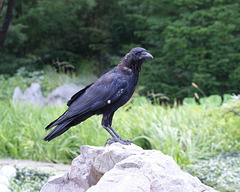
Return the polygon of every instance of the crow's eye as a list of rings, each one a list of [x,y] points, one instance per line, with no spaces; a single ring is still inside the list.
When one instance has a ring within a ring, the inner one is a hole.
[[[135,55],[140,55],[142,53],[140,52],[135,52],[134,51]]]

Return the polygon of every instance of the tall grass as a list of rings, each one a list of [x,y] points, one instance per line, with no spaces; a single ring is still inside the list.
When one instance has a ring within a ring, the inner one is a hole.
[[[113,122],[113,126],[120,135],[125,139],[130,139],[135,140],[135,143],[145,148],[158,149],[165,153],[170,155],[181,165],[188,164],[219,152],[233,150],[240,150],[240,118],[233,115],[224,116],[221,108],[213,108],[209,110],[204,109],[200,106],[185,106],[169,108],[147,103],[141,105],[136,105],[128,104],[116,112]],[[48,124],[64,112],[65,108],[61,108],[49,106],[44,108],[28,106],[14,105],[9,101],[0,102],[1,106],[0,111],[0,156],[7,157],[38,160],[54,162],[69,163],[73,158],[79,154],[79,149],[80,145],[92,145],[103,146],[110,136],[101,126],[101,116],[94,116],[77,126],[72,128],[67,132],[48,143],[42,140],[47,133],[43,130]]]
[[[14,105],[10,102],[2,102],[0,111],[2,115],[0,117],[0,147],[0,155],[4,157],[8,157],[17,158],[38,160],[45,161],[60,162],[65,163],[70,161],[70,159],[79,154],[79,149],[80,145],[88,143],[91,144],[95,144],[94,140],[98,138],[94,130],[92,130],[96,128],[96,120],[93,118],[87,122],[88,126],[92,125],[91,130],[86,130],[88,133],[91,132],[91,134],[86,134],[84,129],[78,129],[74,128],[72,133],[71,131],[65,133],[62,138],[54,140],[48,143],[48,142],[43,141],[43,137],[48,133],[45,133],[44,127],[58,116],[64,111],[64,108],[50,107],[46,107],[44,108],[28,106]],[[100,137],[105,135],[103,134],[99,134]],[[92,138],[90,137],[92,134]]]
[[[151,104],[144,98],[135,97],[131,102],[124,106],[116,112],[113,121],[113,128],[125,139],[129,139],[134,140],[136,144],[146,149],[157,149],[171,156],[181,165],[186,165],[220,152],[229,151],[240,150],[240,118],[232,112],[232,105],[228,108],[222,107],[213,107],[206,109],[199,105],[181,106],[166,107]],[[0,74],[0,157],[6,157],[66,163],[70,163],[72,159],[78,155],[80,145],[92,145],[103,146],[110,136],[101,126],[101,116],[94,116],[48,143],[42,140],[47,134],[44,129],[50,122],[54,120],[65,111],[66,107],[61,108],[52,106],[41,107],[23,106],[21,104],[13,105],[11,99],[13,93],[14,87],[19,86],[23,90],[27,88],[32,82],[38,82],[42,85],[42,90],[46,95],[57,86],[67,83],[75,82],[79,85],[85,85],[94,80],[95,76],[84,77],[80,78],[75,75],[70,77],[64,74],[58,74],[49,68],[44,71],[32,72],[28,72],[21,68],[16,75],[12,77]]]
[[[178,163],[183,164],[191,163],[199,159],[205,158],[219,152],[233,150],[240,150],[239,140],[240,142],[240,118],[232,115],[223,117],[224,109],[217,108],[213,108],[210,110],[206,110],[200,106],[196,105],[175,107],[171,108],[166,108],[149,104],[146,104],[139,107],[136,106],[129,111],[128,112],[120,111],[121,115],[115,122],[120,125],[115,127],[124,127],[131,128],[126,131],[132,133],[136,138],[137,135],[142,136],[149,141],[152,147],[172,156]],[[124,129],[121,129],[124,133]]]

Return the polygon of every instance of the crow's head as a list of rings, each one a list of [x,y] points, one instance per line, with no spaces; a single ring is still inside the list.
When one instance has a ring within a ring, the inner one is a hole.
[[[133,57],[131,58],[137,62],[138,61],[145,61],[147,59],[153,59],[153,56],[149,53],[148,53],[146,49],[139,47],[135,47],[137,48],[134,48],[128,53]]]
[[[130,68],[136,72],[140,72],[141,68],[141,64],[148,59],[153,59],[153,56],[149,53],[146,50],[146,49],[139,47],[135,47],[137,48],[133,48],[130,52],[125,55],[124,60],[125,66],[129,67]]]

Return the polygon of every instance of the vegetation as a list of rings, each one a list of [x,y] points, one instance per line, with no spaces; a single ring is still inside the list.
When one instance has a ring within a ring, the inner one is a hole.
[[[215,94],[222,95],[228,93],[239,93],[240,75],[240,35],[240,5],[238,0],[204,0],[200,1],[196,0],[164,0],[156,1],[143,0],[140,5],[138,1],[116,0],[110,2],[105,0],[101,1],[91,0],[87,1],[81,0],[60,0],[55,2],[44,0],[16,1],[14,15],[0,60],[0,73],[14,74],[20,66],[26,66],[31,69],[40,69],[47,64],[52,64],[53,60],[65,61],[74,66],[78,72],[89,72],[98,75],[102,73],[119,62],[120,58],[133,47],[140,46],[147,48],[154,55],[155,59],[143,66],[140,82],[143,87],[140,93],[145,95],[149,92],[162,93],[173,103],[176,98],[180,100],[186,97],[190,97],[194,91],[190,83],[195,82],[204,90],[207,96]]]
[[[70,75],[63,73],[56,73],[56,70],[55,70],[49,66],[45,66],[44,70],[30,72],[23,67],[18,69],[16,74],[14,76],[10,76],[6,74],[0,74],[0,80],[1,84],[0,89],[0,98],[6,101],[13,96],[14,88],[18,86],[21,90],[25,90],[27,88],[34,82],[41,84],[41,88],[44,96],[46,96],[57,87],[66,84],[75,83],[82,86],[86,85],[96,80],[96,78],[94,75],[86,73],[84,74],[78,74],[78,77],[75,75],[68,76]]]
[[[238,109],[239,102],[234,102],[225,106],[214,106],[207,108],[203,105],[165,106],[161,106],[157,104],[153,104],[143,97],[136,97],[116,113],[113,124],[117,131],[127,139],[133,139],[136,143],[144,148],[151,148],[158,149],[172,156],[180,165],[190,164],[198,160],[224,151],[235,150],[239,150],[240,146],[240,138],[239,133],[240,119],[233,111]],[[0,76],[1,82],[3,86],[2,90],[4,95],[0,102],[2,106],[0,110],[1,115],[0,120],[0,141],[1,147],[0,152],[1,156],[16,158],[68,163],[79,153],[79,146],[86,144],[103,146],[109,136],[101,126],[101,116],[95,116],[84,122],[76,127],[72,128],[60,137],[48,143],[45,142],[41,139],[46,135],[44,128],[50,122],[60,115],[67,107],[60,108],[55,106],[37,107],[27,106],[23,107],[20,103],[15,106],[10,100],[14,86],[21,85],[27,86],[25,82],[38,81],[42,83],[43,90],[49,94],[47,87],[56,87],[55,81],[48,81],[49,76],[43,72],[33,72],[32,78],[30,73],[26,73],[26,77],[22,77],[25,73],[23,69],[18,71],[15,77],[10,77]],[[70,79],[76,82],[82,82],[75,77],[70,77],[55,74],[55,78],[64,82]],[[48,70],[52,79],[54,73]]]
[[[153,0],[133,1],[121,0],[107,1],[87,0],[60,0],[56,1],[38,0],[23,0],[15,2],[12,20],[3,49],[0,53],[0,157],[7,157],[38,160],[54,162],[69,163],[79,152],[79,146],[85,144],[103,146],[109,136],[101,126],[100,122],[101,117],[95,116],[70,130],[48,144],[41,139],[46,135],[43,128],[62,113],[66,107],[61,108],[48,106],[44,107],[23,106],[19,103],[14,106],[11,101],[14,88],[18,85],[23,91],[33,82],[39,82],[45,97],[57,86],[72,82],[83,86],[93,81],[100,75],[117,64],[125,53],[134,47],[139,46],[146,48],[156,58],[143,65],[137,93],[131,101],[118,111],[114,118],[113,126],[125,139],[134,139],[135,143],[146,149],[158,149],[172,156],[185,170],[191,166],[190,171],[207,183],[216,186],[217,181],[211,178],[221,177],[233,186],[236,182],[229,181],[214,169],[211,173],[206,171],[216,165],[207,158],[211,158],[215,162],[219,160],[218,170],[223,173],[222,165],[228,164],[226,159],[221,160],[220,156],[215,158],[215,154],[234,154],[231,152],[240,150],[240,103],[239,99],[240,69],[240,4],[238,0]],[[2,26],[7,12],[6,0],[4,5],[1,9],[0,26]],[[202,165],[204,174],[209,178],[205,179],[198,171]],[[218,185],[218,189],[234,190],[231,188]],[[55,72],[49,65],[55,66],[59,73]],[[229,96],[233,93],[237,95],[233,98]],[[167,100],[169,104],[161,103]]]
[[[194,162],[200,158],[204,158],[223,151],[236,150],[240,149],[239,143],[240,139],[239,132],[240,118],[234,115],[222,116],[217,108],[207,111],[201,106],[186,106],[170,108],[166,108],[148,103],[139,106],[129,105],[117,112],[113,124],[117,131],[126,138],[135,140],[135,143],[145,148],[154,148],[172,156],[179,164],[188,164]],[[10,102],[1,102],[1,125],[0,130],[1,146],[0,153],[2,156],[15,158],[30,159],[45,161],[68,163],[79,153],[79,146],[85,144],[103,146],[109,136],[101,126],[100,122],[101,120],[99,116],[95,116],[84,122],[80,125],[71,129],[60,137],[48,143],[45,142],[41,139],[46,135],[44,128],[50,122],[63,112],[64,108],[52,107],[48,106],[44,108],[23,107],[20,105],[14,105]]]
[[[216,178],[224,176],[217,174],[213,175],[209,172],[207,160],[220,153],[231,152],[240,150],[240,132],[239,128],[240,124],[240,97],[236,96],[222,104],[218,101],[219,96],[213,96],[206,98],[202,97],[201,105],[197,104],[193,98],[185,99],[183,105],[159,105],[159,101],[156,97],[153,103],[144,97],[135,94],[133,99],[118,111],[113,121],[114,127],[124,139],[133,139],[136,144],[146,149],[159,149],[164,153],[172,156],[183,169],[187,170],[200,178],[206,183],[221,189],[231,189],[231,187],[237,180],[227,180],[223,187],[216,182]],[[44,130],[47,124],[53,120],[65,111],[66,107],[47,106],[43,107],[24,106],[20,103],[14,105],[11,101],[14,87],[19,86],[24,90],[29,86],[31,82],[37,82],[41,83],[45,97],[58,85],[66,83],[74,82],[80,85],[87,84],[92,81],[95,77],[83,77],[85,81],[75,76],[70,77],[65,74],[59,74],[50,68],[41,71],[29,72],[22,68],[14,76],[0,75],[0,91],[1,95],[0,106],[0,123],[0,158],[8,157],[19,159],[28,159],[52,162],[65,163],[69,163],[80,153],[79,146],[88,144],[91,145],[103,146],[110,136],[101,126],[101,116],[94,116],[77,126],[72,128],[61,136],[48,143],[43,141],[43,137],[47,134]],[[206,166],[199,170],[205,161]],[[208,176],[206,180],[200,173]],[[30,184],[34,187],[38,182]],[[217,102],[209,105],[211,102],[217,100]],[[236,174],[231,176],[232,179]]]
[[[41,172],[42,171],[36,170],[23,168],[23,169],[16,168],[17,172],[16,173],[16,177],[13,178],[10,183],[10,190],[13,192],[23,192],[21,191],[28,192],[40,191],[43,185],[47,182],[49,177],[50,177],[50,174]]]
[[[222,192],[236,192],[239,190],[240,186],[240,172],[239,168],[240,164],[240,153],[238,152],[225,152],[227,153],[222,153],[209,159],[196,162],[196,163],[189,166],[188,171],[192,174],[198,177],[201,181],[210,186],[212,186],[217,190],[221,191]]]

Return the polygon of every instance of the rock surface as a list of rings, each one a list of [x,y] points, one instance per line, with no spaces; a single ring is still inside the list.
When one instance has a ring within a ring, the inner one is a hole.
[[[32,83],[30,87],[25,90],[23,94],[21,90],[19,87],[15,87],[12,100],[13,100],[13,103],[19,102],[23,104],[30,104],[36,106],[43,106],[46,104],[53,106],[54,105],[61,106],[66,105],[67,101],[76,93],[81,90],[81,87],[80,87],[75,84],[65,85],[58,87],[54,90],[48,95],[47,99],[44,98],[41,91],[41,87],[40,84],[36,83]]]
[[[13,166],[7,165],[3,166],[0,170],[0,175],[2,175],[8,178],[12,178],[16,176],[16,170]]]
[[[52,106],[53,105],[61,106],[65,105],[68,100],[76,93],[81,90],[81,87],[80,87],[75,84],[71,84],[69,85],[65,85],[58,87],[49,94],[47,98],[47,104]]]
[[[0,192],[10,192],[10,190],[8,189],[10,182],[8,181],[16,176],[16,169],[12,166],[8,165],[4,165],[6,166],[1,167],[0,172]]]
[[[6,185],[0,184],[0,191],[3,192],[11,192]]]
[[[16,87],[14,90],[13,99],[13,103],[20,102],[24,104],[28,104],[44,106],[45,104],[45,99],[42,94],[41,89],[41,88],[40,84],[36,83],[32,83],[30,87],[25,90],[23,94],[21,90],[19,87]]]
[[[127,146],[116,143],[106,147],[81,146],[81,155],[75,158],[72,163],[70,171],[63,176],[52,180],[45,184],[41,190],[41,192],[65,192],[69,191],[74,192],[116,192],[139,192],[186,192],[214,192],[214,189],[201,183],[199,179],[181,170],[180,168],[170,156],[165,155],[159,151],[155,150],[145,150],[133,144]]]

